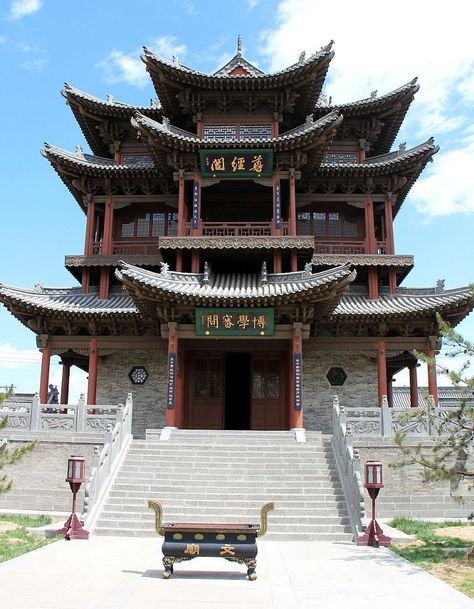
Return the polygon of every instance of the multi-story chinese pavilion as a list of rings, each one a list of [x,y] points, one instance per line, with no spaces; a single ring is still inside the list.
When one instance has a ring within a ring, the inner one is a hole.
[[[389,93],[341,105],[332,105],[321,92],[333,54],[332,44],[280,72],[266,74],[243,58],[239,42],[236,55],[213,75],[203,74],[174,61],[168,62],[145,48],[142,58],[160,101],[151,107],[134,107],[108,98],[105,102],[66,84],[63,93],[93,153],[70,152],[46,143],[43,152],[86,216],[84,254],[66,256],[65,266],[82,285],[65,289],[0,287],[0,299],[12,314],[35,333],[42,356],[40,401],[47,400],[50,358],[59,354],[64,368],[60,403],[68,403],[69,368],[74,365],[88,371],[87,404],[120,402],[130,390],[134,396],[134,430],[138,433],[165,425],[188,428],[281,430],[292,428],[327,429],[333,395],[337,393],[345,405],[377,405],[385,395],[391,400],[391,377],[405,367],[409,368],[412,404],[417,400],[415,348],[433,356],[438,348],[437,312],[455,326],[474,306],[468,287],[445,291],[442,282],[427,290],[399,287],[413,266],[413,257],[395,252],[393,221],[422,170],[438,149],[432,139],[413,147],[390,151],[419,84],[414,80]],[[429,393],[437,395],[435,369],[429,366]]]

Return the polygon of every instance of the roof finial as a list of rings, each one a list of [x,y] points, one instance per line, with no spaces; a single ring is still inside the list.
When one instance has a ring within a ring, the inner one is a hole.
[[[239,34],[237,38],[237,55],[240,56],[242,52],[242,38],[240,34]]]
[[[306,51],[302,51],[299,56],[299,60],[298,61],[299,63],[303,63],[305,61]]]

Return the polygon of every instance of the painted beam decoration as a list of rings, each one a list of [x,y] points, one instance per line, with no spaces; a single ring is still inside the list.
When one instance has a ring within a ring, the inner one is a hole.
[[[217,177],[234,179],[239,178],[271,177],[273,172],[273,150],[265,149],[241,150],[237,149],[225,150],[200,150],[200,159],[201,173],[202,177]]]
[[[274,308],[196,308],[195,322],[196,336],[274,336]]]

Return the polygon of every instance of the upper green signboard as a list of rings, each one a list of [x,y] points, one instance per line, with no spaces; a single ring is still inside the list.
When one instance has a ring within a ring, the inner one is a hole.
[[[271,177],[273,172],[273,150],[265,149],[241,150],[234,149],[232,150],[200,150],[200,157],[201,173],[202,177],[213,177],[230,178],[234,179],[239,178]]]
[[[274,336],[274,308],[196,308],[196,323],[195,327],[197,336]]]

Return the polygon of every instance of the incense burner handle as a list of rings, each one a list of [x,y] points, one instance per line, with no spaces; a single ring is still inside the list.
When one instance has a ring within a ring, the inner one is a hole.
[[[263,505],[261,509],[260,520],[260,527],[257,533],[257,537],[262,537],[266,534],[267,530],[267,523],[268,525],[267,518],[268,513],[274,509],[274,503],[270,502]]]
[[[155,529],[158,535],[164,536],[164,530],[162,527],[162,518],[163,512],[162,505],[158,502],[150,500],[148,502],[148,508],[155,510]]]

